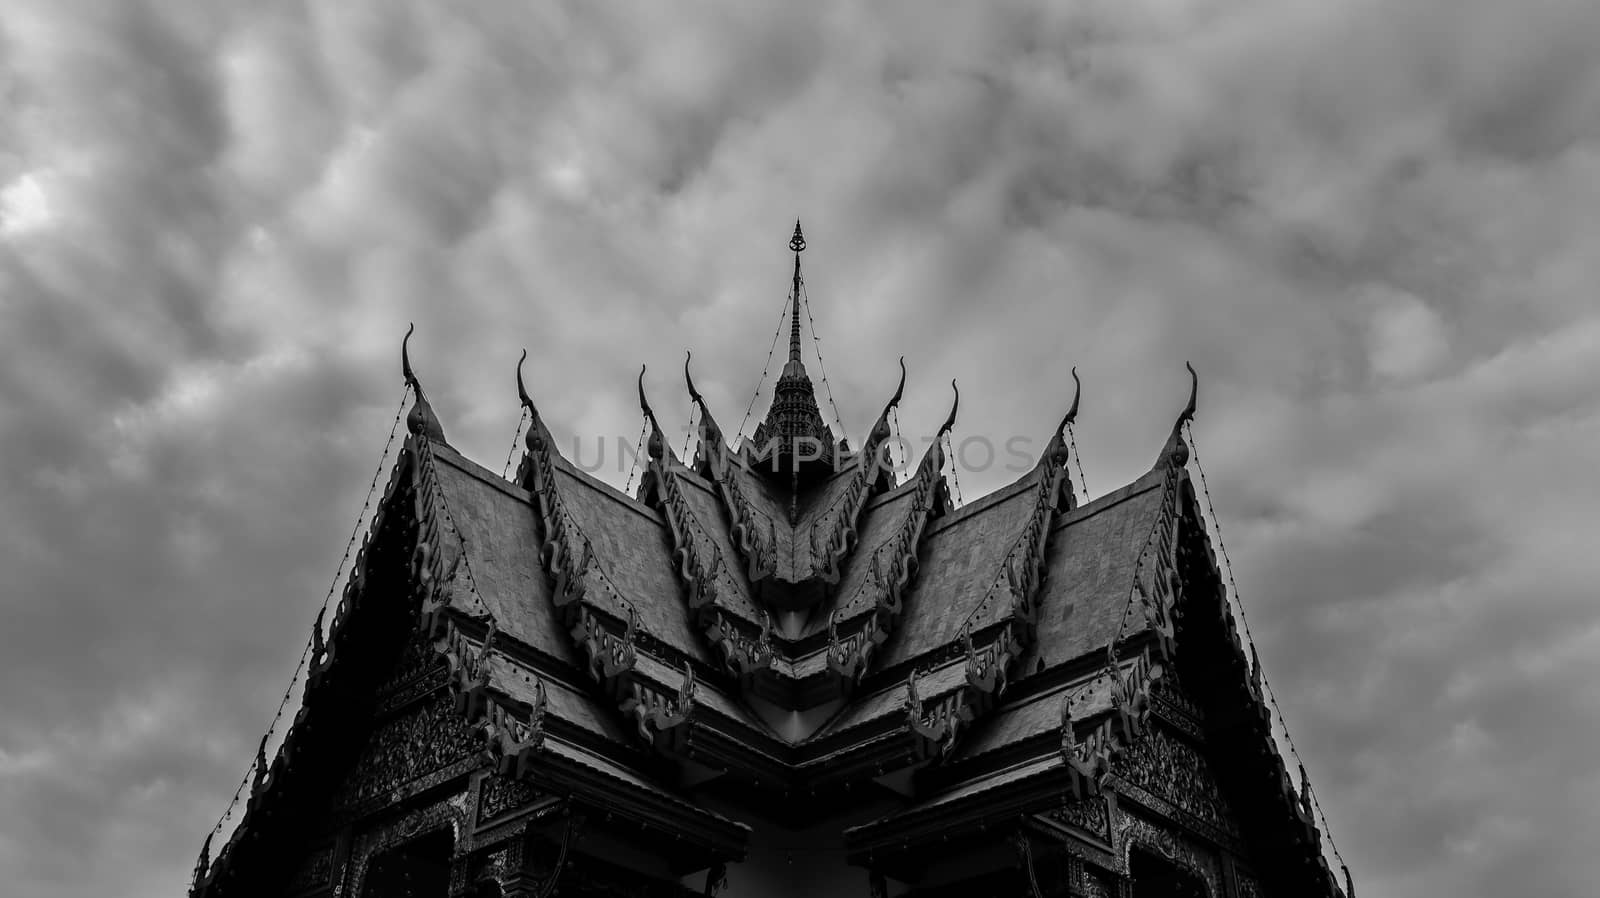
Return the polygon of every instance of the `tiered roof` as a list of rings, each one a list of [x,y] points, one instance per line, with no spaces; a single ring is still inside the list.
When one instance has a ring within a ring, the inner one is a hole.
[[[561,456],[518,370],[518,392],[531,420],[521,465],[509,483],[454,451],[406,358],[403,372],[416,393],[405,446],[364,558],[317,656],[297,727],[255,789],[241,834],[289,824],[322,786],[312,772],[298,785],[285,773],[334,727],[305,727],[311,718],[337,720],[375,676],[358,661],[377,641],[402,639],[397,598],[373,599],[374,588],[412,596],[421,634],[449,670],[457,715],[500,770],[623,814],[700,866],[741,856],[749,827],[703,808],[686,783],[794,821],[815,819],[849,802],[848,788],[875,777],[906,797],[900,810],[843,834],[855,862],[892,874],[928,864],[951,834],[1099,792],[1148,741],[1150,713],[1235,732],[1249,748],[1218,765],[1217,779],[1258,818],[1286,824],[1253,827],[1247,835],[1295,856],[1297,895],[1336,893],[1305,809],[1278,757],[1259,691],[1229,615],[1187,475],[1182,426],[1194,412],[1193,392],[1154,468],[1133,483],[1081,506],[1073,493],[1063,432],[1078,412],[1076,394],[1033,469],[994,493],[956,509],[946,487],[939,439],[903,483],[880,464],[905,375],[857,453],[833,443],[799,361],[797,310],[788,363],[759,436],[826,438],[828,462],[808,468],[798,451],[763,460],[731,447],[684,365],[688,391],[698,410],[700,445],[691,460],[678,459],[656,421],[640,380],[639,397],[650,431],[644,475],[636,498],[598,481]],[[253,841],[238,835],[200,883],[220,895]],[[797,224],[795,289],[798,306],[800,234]],[[955,424],[959,394],[939,435]]]

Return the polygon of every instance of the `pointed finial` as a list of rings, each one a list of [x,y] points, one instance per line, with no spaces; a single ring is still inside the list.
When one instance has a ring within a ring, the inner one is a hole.
[[[1191,363],[1185,362],[1186,368],[1191,376],[1191,391],[1186,405],[1177,418],[1171,434],[1158,459],[1155,467],[1159,469],[1167,465],[1182,467],[1187,464],[1190,452],[1182,434],[1183,425],[1193,420],[1196,409],[1198,386],[1198,377]]]
[[[1191,376],[1191,393],[1186,406],[1180,416],[1180,423],[1192,420],[1196,410],[1198,383],[1197,373],[1191,363],[1186,361],[1185,366]]]
[[[1062,422],[1063,428],[1067,424],[1074,422],[1079,409],[1079,405],[1081,396],[1081,380],[1077,377],[1075,366],[1071,368],[1071,375],[1075,383],[1075,391],[1072,403]]]
[[[871,451],[875,445],[878,451],[882,450],[885,441],[891,434],[889,422],[890,411],[898,406],[903,396],[903,392],[906,380],[906,372],[904,356],[899,358],[900,372],[900,378],[896,390],[885,406],[868,437],[868,443],[864,449]],[[877,461],[885,464],[889,459],[880,457]]]
[[[414,331],[414,323],[408,325],[408,330],[402,341],[402,372],[406,385],[411,388],[416,397],[411,410],[407,416],[407,428],[412,435],[424,436],[441,443],[447,442],[441,425],[433,411],[420,382],[413,369],[409,358],[408,343]]]
[[[949,415],[938,431],[938,435],[942,436],[950,431],[953,427],[959,406],[959,389],[955,380],[952,380],[952,388],[955,394],[953,403]]]
[[[538,415],[535,407],[526,389],[522,372],[522,368],[527,356],[527,350],[523,348],[516,369],[516,379],[519,401],[531,414]]]
[[[643,382],[646,366],[642,365],[638,380],[638,392],[641,409],[649,423],[651,430],[646,449],[649,458],[658,461],[664,457],[666,451],[665,440],[656,417],[647,400],[644,389]]]
[[[806,247],[798,218],[795,230],[789,245],[795,253],[791,303],[791,335],[789,361],[791,365],[797,366],[794,371],[786,364],[784,371],[784,376],[791,376],[803,373],[801,358],[801,329],[799,311],[802,285],[800,265],[800,254]]]
[[[701,395],[695,387],[690,372],[690,361],[692,358],[692,351],[687,351],[685,360],[684,369],[686,384],[692,400],[697,404],[703,405],[703,401]]]
[[[639,400],[642,412],[653,426],[657,426],[655,416],[649,404],[644,390],[643,381],[647,366],[641,364],[641,370],[638,376],[638,392]]]
[[[402,340],[402,361],[403,377],[406,385],[416,388],[418,383],[409,359],[408,346],[409,341],[414,331],[414,323],[408,323],[408,329]]]

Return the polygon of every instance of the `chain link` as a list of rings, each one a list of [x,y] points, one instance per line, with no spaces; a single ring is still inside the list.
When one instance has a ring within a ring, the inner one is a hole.
[[[778,323],[768,355],[761,374],[738,430],[735,435],[741,442],[743,438],[743,431],[751,416],[755,404],[760,395],[761,388],[769,372],[776,345],[783,332],[784,320],[787,316],[790,300],[787,296],[784,305],[780,312]]]
[[[1084,496],[1084,502],[1088,503],[1090,493],[1081,462],[1081,457],[1075,439],[1074,424],[1070,420],[1067,424],[1067,431],[1069,438],[1069,446],[1072,458],[1076,462],[1080,476],[1080,482]]]
[[[511,443],[502,473],[502,478],[507,480],[510,470],[522,432],[523,425],[529,421],[529,414],[527,408],[523,406]]]
[[[953,435],[947,431],[944,435],[950,450],[949,454],[951,479],[956,495],[956,507],[960,507],[963,503],[958,473],[959,463],[953,439]]]
[[[806,291],[804,279],[800,280],[801,288],[801,299],[811,331],[817,356],[819,372],[831,406],[835,414],[836,436],[844,437],[843,427],[838,408],[831,392],[831,385],[828,380],[822,355],[819,338],[809,304],[808,290]]]

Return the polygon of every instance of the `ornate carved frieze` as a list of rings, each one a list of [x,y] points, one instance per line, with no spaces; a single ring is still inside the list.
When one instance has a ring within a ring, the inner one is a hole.
[[[480,827],[511,812],[528,806],[540,797],[542,793],[525,783],[506,776],[491,774],[480,780],[476,822]]]
[[[1225,898],[1220,860],[1217,855],[1171,828],[1124,811],[1117,816],[1117,844],[1125,864],[1131,863],[1131,851],[1136,848],[1151,852],[1201,879],[1206,885],[1210,898]]]
[[[917,687],[917,673],[913,670],[908,676],[904,711],[910,731],[916,737],[918,757],[926,758],[946,752],[953,746],[955,737],[960,728],[969,721],[963,717],[964,706],[960,690],[926,701],[922,698]]]
[[[1089,700],[1089,690],[1070,693],[1063,698],[1061,709],[1061,753],[1072,777],[1072,790],[1077,796],[1097,794],[1112,771],[1112,761],[1147,731],[1151,704],[1149,697],[1152,683],[1162,677],[1162,665],[1153,662],[1146,653],[1120,665],[1108,657],[1108,667],[1095,682],[1108,682],[1114,713],[1091,725],[1086,733],[1080,733],[1078,705]]]
[[[648,741],[654,741],[657,734],[667,734],[672,737],[671,745],[676,748],[683,735],[681,728],[692,716],[696,703],[696,679],[693,667],[686,663],[683,679],[676,693],[665,692],[638,680],[632,681],[630,699],[622,704],[624,712],[634,715],[640,735]]]
[[[1193,746],[1159,728],[1153,728],[1146,737],[1135,741],[1114,763],[1114,771],[1124,780],[1162,798],[1206,826],[1233,835],[1238,833],[1236,819],[1227,803],[1208,763]]]
[[[1049,812],[1047,816],[1085,831],[1109,843],[1110,838],[1109,810],[1105,797],[1098,795],[1075,800],[1064,800],[1059,809]]]
[[[1149,694],[1155,713],[1174,727],[1195,740],[1204,739],[1204,713],[1182,687],[1175,671],[1168,666],[1154,684]]]
[[[349,776],[337,794],[334,806],[344,807],[358,804],[394,791],[414,780],[474,756],[477,749],[477,738],[455,712],[452,701],[447,695],[439,694],[410,711],[380,723],[368,737]]]
[[[334,889],[335,898],[354,898],[362,895],[368,868],[374,856],[422,836],[444,829],[449,830],[454,845],[453,859],[461,854],[463,849],[462,835],[466,830],[469,801],[467,793],[463,790],[447,798],[378,823],[359,832],[352,843],[350,858],[350,874]],[[452,874],[452,882],[464,878],[465,867],[457,861],[452,865],[461,867],[461,875]]]

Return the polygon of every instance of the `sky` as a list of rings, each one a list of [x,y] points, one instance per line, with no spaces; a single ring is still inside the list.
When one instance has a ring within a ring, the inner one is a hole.
[[[956,438],[1045,437],[1071,397],[1071,366],[1085,382],[1076,435],[1090,496],[1106,494],[1149,468],[1187,394],[1186,360],[1201,373],[1195,438],[1260,655],[1361,896],[1589,896],[1600,873],[1600,604],[1595,601],[1600,359],[1600,6],[1588,0],[1121,0],[697,4],[382,0],[0,0],[0,611],[0,875],[26,896],[177,895],[269,723],[336,572],[401,397],[398,342],[413,321],[412,358],[453,445],[494,471],[503,464],[519,417],[513,366],[526,347],[528,384],[559,441],[638,435],[637,367],[666,427],[682,427],[690,407],[677,371],[692,348],[698,386],[730,432],[756,389],[788,287],[792,221],[805,221],[807,297],[833,397],[847,432],[859,437],[893,388],[900,354],[911,372],[900,420],[906,433],[932,433],[962,384]],[[1014,476],[977,465],[960,477],[968,501]]]

